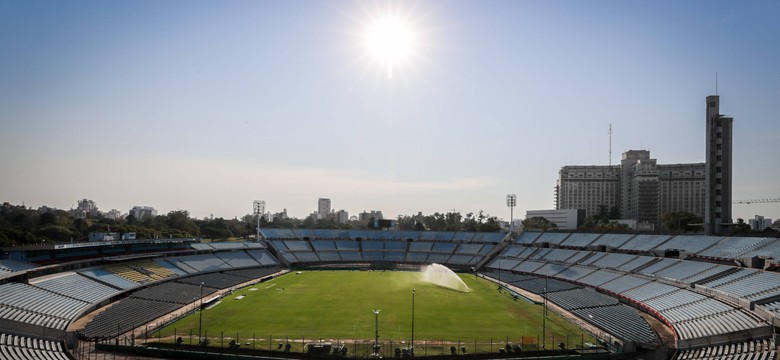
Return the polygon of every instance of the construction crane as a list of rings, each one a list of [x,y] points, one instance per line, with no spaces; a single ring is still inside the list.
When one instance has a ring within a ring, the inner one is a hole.
[[[780,198],[770,198],[766,199],[760,199],[740,200],[736,200],[731,203],[735,204],[742,204],[763,203],[780,203]]]

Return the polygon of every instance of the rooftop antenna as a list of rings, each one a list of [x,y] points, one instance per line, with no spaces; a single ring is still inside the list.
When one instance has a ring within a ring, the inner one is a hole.
[[[715,81],[716,88],[715,89],[716,91],[715,92],[716,96],[719,95],[718,92],[718,72],[716,72]]]
[[[609,133],[608,131],[609,137],[609,166],[611,169],[611,160],[612,148],[611,150],[612,144],[611,138],[612,136],[612,125],[610,121],[609,126]]]

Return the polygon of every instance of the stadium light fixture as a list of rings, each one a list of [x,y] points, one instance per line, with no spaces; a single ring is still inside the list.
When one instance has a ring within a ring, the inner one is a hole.
[[[516,205],[516,194],[507,194],[506,197],[506,201],[507,205],[510,209],[510,232],[513,232],[513,209]]]
[[[375,316],[375,337],[374,352],[374,356],[378,358],[379,356],[380,358],[379,349],[379,345],[378,340],[379,336],[378,327],[378,318],[380,311],[380,310],[376,309],[378,310],[373,310],[373,312]]]
[[[410,356],[414,358],[414,331],[415,309],[415,290],[413,287],[412,292],[412,314],[411,331],[410,352]]]
[[[200,295],[199,316],[199,320],[198,339],[199,337],[198,344],[202,344],[202,336],[201,338],[202,330],[202,323],[203,303],[203,287],[204,283],[202,282],[201,281],[200,288]]]

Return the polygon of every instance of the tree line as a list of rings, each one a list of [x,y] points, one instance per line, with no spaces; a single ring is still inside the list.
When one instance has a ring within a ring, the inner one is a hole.
[[[165,214],[137,219],[131,215],[121,219],[112,219],[99,214],[95,216],[74,216],[70,211],[48,208],[34,209],[5,202],[0,207],[0,247],[67,242],[83,242],[88,240],[88,234],[92,232],[136,233],[137,239],[202,237],[212,239],[250,238],[256,235],[257,217],[249,213],[240,218],[226,219],[221,217],[199,219],[191,217],[188,211],[182,210],[171,211]],[[396,221],[398,230],[493,232],[501,229],[498,219],[481,211],[476,214],[470,212],[464,216],[456,211],[444,213],[437,212],[431,215],[399,215]],[[260,218],[260,227],[279,228],[344,229],[369,229],[373,220],[365,221],[352,220],[340,224],[332,219],[316,219],[308,217],[304,219],[286,218],[268,222],[265,218]]]

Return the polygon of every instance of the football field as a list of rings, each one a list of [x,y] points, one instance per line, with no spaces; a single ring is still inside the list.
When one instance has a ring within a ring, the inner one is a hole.
[[[243,339],[299,339],[341,341],[374,340],[377,325],[374,310],[380,310],[378,317],[379,338],[383,341],[408,342],[412,334],[412,308],[414,304],[414,339],[416,344],[424,341],[473,342],[508,341],[515,343],[528,343],[536,341],[543,332],[543,307],[521,299],[516,300],[504,293],[498,292],[496,284],[468,274],[457,275],[470,287],[471,292],[460,292],[422,281],[420,272],[390,271],[305,271],[293,272],[265,282],[239,289],[202,313],[202,331],[212,339],[222,336]],[[545,325],[549,345],[568,340],[569,348],[580,344],[583,331],[549,310]],[[195,312],[163,329],[162,337],[198,335],[199,314]],[[584,334],[584,341],[593,341],[589,334]]]

